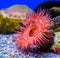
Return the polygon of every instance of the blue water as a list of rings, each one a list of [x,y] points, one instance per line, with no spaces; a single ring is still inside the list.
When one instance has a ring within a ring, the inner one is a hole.
[[[52,0],[0,0],[0,9],[8,8],[9,7],[16,4],[22,5],[26,5],[32,9],[34,10],[37,6],[43,2],[48,1],[54,1]],[[60,1],[60,0],[54,0],[56,1]]]

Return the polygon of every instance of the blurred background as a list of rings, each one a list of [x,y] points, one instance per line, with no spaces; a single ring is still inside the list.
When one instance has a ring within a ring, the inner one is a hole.
[[[46,1],[60,1],[60,0],[0,0],[0,9],[7,8],[11,6],[16,4],[21,5],[26,5],[32,9],[34,10],[38,5]]]

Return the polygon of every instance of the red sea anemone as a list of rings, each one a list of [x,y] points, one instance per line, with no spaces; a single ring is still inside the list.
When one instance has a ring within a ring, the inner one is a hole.
[[[50,30],[51,25],[52,27],[52,22],[50,17],[48,13],[46,13],[43,11],[39,12],[41,13],[35,14],[35,13],[26,20],[24,24],[24,27],[21,27],[20,31],[21,30],[19,33],[21,35],[17,37],[15,41],[18,45],[18,48],[22,50],[22,51],[27,50],[35,50],[39,49],[40,51],[45,50],[47,50],[49,46],[50,47],[52,44],[54,34],[52,30]]]

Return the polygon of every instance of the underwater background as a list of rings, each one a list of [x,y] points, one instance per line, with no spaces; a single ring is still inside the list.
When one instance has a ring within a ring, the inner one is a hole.
[[[8,8],[9,7],[16,4],[22,5],[26,5],[30,8],[34,10],[37,6],[43,2],[48,1],[60,1],[60,0],[1,0],[0,3],[0,9]]]
[[[25,12],[26,12],[29,14],[29,12],[32,13],[33,13],[33,11],[37,12],[39,7],[41,7],[39,6],[44,7],[44,5],[42,5],[44,1],[45,2],[48,2],[46,1],[51,2],[51,1],[55,2],[53,1],[57,2],[56,1],[60,3],[60,0],[1,0],[0,3],[0,10],[2,10],[2,12],[0,14],[2,14],[3,16],[1,17],[0,18],[0,24],[1,22],[0,26],[0,30],[3,30],[3,32],[0,31],[0,58],[60,58],[60,17],[59,14],[60,16],[60,11],[56,13],[58,14],[54,15],[56,11],[54,12],[53,10],[52,14],[53,13],[52,19],[53,18],[54,23],[57,23],[55,25],[57,26],[55,27],[54,25],[54,30],[56,36],[54,37],[57,38],[53,41],[55,41],[55,43],[52,48],[54,50],[52,53],[51,51],[40,53],[27,53],[29,54],[22,53],[18,48],[17,50],[17,45],[14,41],[17,36],[19,36],[19,34],[14,33],[15,29],[15,27],[18,28],[16,25],[14,25],[15,22],[18,26],[20,25],[18,24],[22,25],[20,24],[21,22],[20,23],[16,23],[17,22],[15,21],[12,22],[13,23],[13,26],[12,25],[9,25],[10,28],[12,26],[12,27],[15,26],[14,29],[13,28],[9,29],[8,26],[8,24],[11,21],[7,21],[10,19],[6,18],[9,14],[10,16],[11,14],[9,13],[13,13],[12,16],[13,14],[14,16],[15,19],[15,15],[14,14],[18,14],[17,13],[14,12],[18,11],[19,12],[16,8],[16,10],[12,8],[14,7],[11,6],[15,6],[18,7],[19,5],[23,5],[28,6],[26,8],[29,9],[28,12],[27,12],[25,8],[25,11],[24,10],[22,11],[19,9],[21,12]],[[13,33],[9,33],[11,32],[7,33],[6,31],[8,30],[9,31],[13,31]],[[55,46],[58,46],[59,50],[58,48],[56,52],[55,47]],[[59,7],[60,5],[59,3],[57,7]],[[45,8],[49,9],[49,8],[45,6],[46,7]],[[11,10],[12,10],[12,12],[8,12]],[[26,17],[22,18],[20,19],[26,19],[24,18]],[[59,31],[58,33],[57,29],[59,30]],[[22,10],[24,8],[23,6]],[[6,15],[4,16],[3,13],[4,14]],[[5,22],[9,22],[7,23],[7,24]],[[7,25],[3,26],[5,24]],[[54,6],[50,7],[51,8]],[[18,13],[19,16],[19,14],[21,13]],[[17,18],[19,19],[20,17]],[[3,18],[3,22],[2,20]],[[8,19],[6,20],[4,19]],[[56,30],[55,28],[56,28],[57,28]],[[59,40],[59,44],[58,42]],[[8,34],[5,34],[6,33]]]

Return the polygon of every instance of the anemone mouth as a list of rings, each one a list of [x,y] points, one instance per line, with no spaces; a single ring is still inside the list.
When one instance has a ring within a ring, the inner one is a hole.
[[[29,35],[30,37],[34,36],[35,31],[36,33],[37,27],[31,27],[33,28],[29,31]]]

